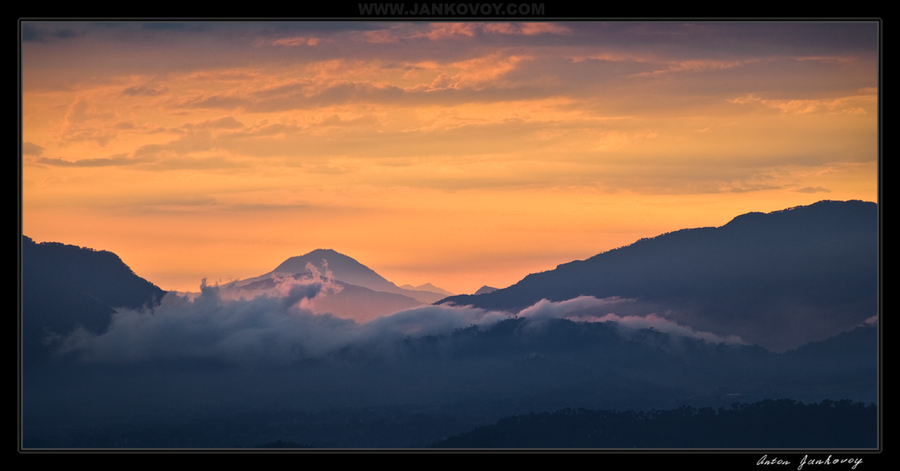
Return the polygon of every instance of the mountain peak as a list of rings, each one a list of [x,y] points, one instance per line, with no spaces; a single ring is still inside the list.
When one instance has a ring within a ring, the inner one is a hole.
[[[325,255],[335,255],[339,256],[346,257],[346,256],[332,249],[323,249],[319,248],[321,249],[316,249],[304,255],[304,257],[308,256]]]
[[[307,270],[307,264],[310,263],[320,269],[324,268],[326,262],[330,270],[339,267],[349,271],[368,271],[370,275],[380,278],[375,272],[369,269],[351,257],[342,254],[332,249],[316,249],[304,255],[291,257],[283,262],[270,273],[273,274],[288,274],[305,273]]]
[[[487,294],[498,290],[498,288],[491,287],[486,285],[484,285],[475,292],[474,295],[478,295]]]
[[[454,293],[445,290],[441,288],[435,286],[431,283],[427,283],[417,286],[406,284],[401,286],[402,289],[417,291],[422,291],[439,294],[445,296],[453,296]]]
[[[404,295],[424,303],[434,302],[446,296],[426,291],[408,290],[400,288],[371,269],[353,258],[331,249],[316,249],[304,255],[291,257],[283,262],[271,272],[262,276],[307,274],[308,270],[307,266],[311,264],[323,274],[328,271],[335,280],[376,291]]]

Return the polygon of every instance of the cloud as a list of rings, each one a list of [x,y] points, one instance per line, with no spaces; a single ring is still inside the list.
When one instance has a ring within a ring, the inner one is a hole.
[[[412,38],[421,37],[425,37],[432,41],[437,40],[461,36],[472,37],[476,35],[476,30],[480,25],[472,23],[436,23],[430,25],[430,29],[426,32],[422,33],[417,33],[410,36]]]
[[[448,64],[431,83],[422,83],[405,89],[406,93],[415,92],[424,92],[429,94],[439,90],[482,90],[503,85],[499,82],[509,73],[517,69],[520,63],[533,59],[531,57],[521,56],[503,56],[498,53]],[[435,66],[426,66],[433,69]]]
[[[528,36],[543,34],[570,35],[572,31],[564,25],[551,23],[430,23],[425,30],[419,29],[410,33],[409,29],[402,26],[394,25],[387,29],[367,31],[362,34],[362,42],[369,44],[393,44],[405,41],[424,39],[431,41],[440,41],[455,38],[473,38],[489,35]]]
[[[402,311],[362,323],[328,314],[315,314],[308,308],[314,299],[327,296],[340,290],[327,273],[323,275],[308,265],[311,275],[304,278],[280,277],[273,286],[255,289],[202,285],[199,294],[184,296],[169,292],[156,308],[139,310],[119,309],[113,316],[112,325],[106,333],[98,335],[79,329],[63,341],[60,353],[75,353],[85,362],[124,363],[164,360],[210,360],[238,366],[286,365],[298,361],[334,354],[347,347],[382,353],[393,351],[398,342],[411,337],[448,335],[455,330],[475,326],[484,329],[511,317],[512,313],[488,310],[466,306],[432,305]],[[539,330],[547,319],[566,319],[577,322],[612,322],[623,336],[641,329],[651,329],[681,337],[695,338],[714,343],[743,343],[739,337],[722,337],[706,332],[698,332],[652,313],[645,314],[648,307],[632,299],[614,298],[600,299],[584,296],[561,302],[542,301],[517,313],[518,317],[527,319],[529,328]]]
[[[83,98],[77,98],[68,108],[62,122],[56,138],[64,145],[84,141],[92,141],[104,147],[108,142],[116,137],[114,126],[116,119],[115,113],[107,110],[100,110],[93,103]]]
[[[27,141],[23,142],[22,149],[23,155],[29,155],[38,156],[42,155],[44,148],[36,144]]]
[[[150,164],[141,167],[142,170],[155,171],[188,170],[198,170],[196,169],[211,170],[232,169],[246,167],[247,164],[231,160],[227,158],[218,156],[208,157],[200,157],[181,156],[174,158],[160,158]]]
[[[432,23],[427,31],[416,33],[406,36],[411,39],[424,37],[432,41],[436,41],[456,37],[473,37],[488,34],[495,34],[529,36],[543,34],[570,35],[572,30],[560,24],[548,23]]]
[[[630,144],[641,136],[626,133],[619,131],[614,130],[603,133],[602,137],[598,140],[598,144],[595,150],[607,152],[612,151],[616,151]]]
[[[388,103],[400,100],[404,94],[404,90],[396,86],[380,82],[364,81],[343,81],[333,80],[325,73],[318,74],[313,80],[299,80],[246,93],[242,90],[209,95],[185,96],[171,104],[178,108],[233,109],[243,108],[253,112],[271,112],[314,108],[336,104],[381,102]]]
[[[98,167],[127,166],[144,162],[147,160],[130,158],[125,154],[117,154],[107,158],[98,158],[84,159],[73,161],[64,160],[59,158],[40,158],[35,161],[39,164],[60,167]]]
[[[39,25],[32,23],[23,23],[22,28],[22,40],[26,42],[35,42],[44,43],[59,39],[69,39],[78,36],[80,33],[70,27],[66,27],[50,26],[46,24]]]
[[[219,118],[206,120],[196,123],[186,123],[177,128],[176,131],[196,129],[239,129],[244,128],[244,124],[231,116],[226,116]]]
[[[778,111],[783,114],[805,115],[810,114],[824,114],[867,115],[868,113],[865,108],[871,106],[876,100],[876,96],[871,94],[848,96],[831,99],[795,99],[791,100],[765,99],[751,93],[728,100],[732,103],[742,105],[754,105]]]
[[[340,319],[330,315],[313,315],[302,305],[331,288],[329,280],[311,277],[302,280],[280,279],[274,288],[248,298],[202,282],[200,295],[192,297],[168,293],[154,309],[133,310],[121,309],[114,314],[111,328],[104,335],[94,335],[82,329],[77,330],[63,342],[61,353],[78,352],[83,360],[110,363],[126,363],[157,360],[216,360],[231,364],[246,366],[267,363],[282,364],[291,360],[324,353],[346,343],[355,330],[353,320]]]
[[[398,43],[402,38],[389,30],[378,30],[376,31],[368,31],[363,33],[363,42],[370,44],[389,44]]]
[[[271,44],[278,46],[289,46],[289,47],[305,45],[310,46],[314,46],[319,43],[319,39],[315,37],[291,37],[289,38],[283,38],[275,41]]]
[[[827,189],[820,186],[815,186],[817,187],[806,187],[794,190],[794,191],[802,193],[812,193],[825,192],[829,192],[831,191]]]
[[[260,79],[263,74],[260,70],[246,67],[240,67],[238,68],[231,68],[211,70],[201,70],[192,72],[184,76],[183,80],[186,81],[199,83],[220,82],[248,82]]]
[[[520,33],[524,35],[551,34],[567,35],[571,34],[571,30],[563,25],[552,23],[522,23],[518,25]]]
[[[144,86],[134,86],[132,87],[126,88],[123,92],[124,95],[133,96],[157,96],[165,93],[168,91],[168,87],[164,86],[160,86],[155,88]]]
[[[714,70],[723,70],[743,66],[752,63],[757,62],[756,60],[736,61],[709,60],[703,59],[696,59],[694,60],[687,60],[667,63],[666,68],[635,74],[634,77],[642,77],[669,73],[692,72],[704,72]]]
[[[555,319],[566,319],[579,322],[614,322],[621,331],[631,331],[649,329],[678,336],[697,339],[712,343],[723,343],[742,344],[746,343],[739,337],[734,335],[723,337],[707,332],[696,331],[690,327],[680,325],[674,321],[661,317],[654,313],[644,314],[650,307],[646,306],[634,299],[614,297],[600,299],[590,296],[581,296],[573,299],[559,302],[552,302],[545,299],[519,312],[518,316],[536,320]]]

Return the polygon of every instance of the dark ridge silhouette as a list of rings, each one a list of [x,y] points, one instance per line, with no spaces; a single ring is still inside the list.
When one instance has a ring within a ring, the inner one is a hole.
[[[502,419],[493,425],[480,427],[470,432],[435,443],[434,448],[723,448],[872,449],[877,447],[877,409],[875,405],[845,400],[826,400],[808,405],[789,399],[759,401],[751,404],[735,403],[729,408],[697,408],[685,406],[672,410],[628,411],[565,409],[550,413],[519,415]]]
[[[841,379],[833,384],[833,390],[858,391],[870,387],[874,393],[877,375],[878,349],[877,326],[868,324],[820,342],[812,342],[783,354],[783,361],[797,369],[804,368],[814,371],[822,371]],[[795,386],[803,387],[807,384],[801,376],[791,379]]]
[[[70,333],[80,326],[91,333],[103,333],[108,329],[114,309],[123,307],[133,309],[155,305],[166,294],[163,290],[137,275],[114,253],[52,242],[36,243],[27,236],[23,236],[22,252],[23,328],[23,357],[26,362],[42,361],[48,357],[56,339]]]
[[[768,213],[749,213],[737,217],[722,227],[679,230],[599,254],[586,260],[562,264],[553,270],[529,275],[512,286],[482,295],[462,295],[447,298],[439,302],[516,312],[541,300],[562,301],[585,295],[603,298],[614,296],[637,299],[658,305],[658,313],[699,330],[725,335],[739,335],[746,341],[782,351],[816,340],[821,340],[853,328],[877,313],[877,207],[875,203],[856,201],[822,201],[811,205]]]
[[[825,363],[829,363],[855,361],[860,358],[864,358],[868,362],[874,362],[877,354],[877,324],[861,325],[850,331],[841,333],[835,336],[820,342],[811,342],[795,349],[785,352],[785,357],[804,357],[810,359],[817,359]]]
[[[710,342],[649,329],[629,330],[610,322],[583,323],[562,319],[535,321],[524,318],[510,318],[485,329],[474,326],[455,330],[452,334],[407,338],[393,348],[372,348],[365,345],[349,345],[332,355],[329,360],[368,368],[372,373],[405,368],[410,375],[408,387],[398,380],[394,386],[400,390],[413,386],[432,401],[439,402],[447,397],[474,397],[480,403],[504,402],[503,408],[527,404],[535,410],[551,410],[555,407],[584,407],[604,404],[618,408],[675,407],[688,401],[692,404],[710,404],[777,397],[792,397],[803,400],[819,400],[834,394],[855,400],[874,401],[877,382],[876,328],[863,328],[854,335],[836,337],[787,354],[770,352],[761,347]],[[846,359],[836,364],[820,357],[822,351],[840,352]],[[430,391],[435,384],[445,384],[438,390]]]
[[[349,284],[367,288],[374,291],[398,294],[415,299],[421,303],[432,303],[444,298],[445,295],[428,291],[404,289],[387,280],[371,269],[352,258],[330,249],[318,249],[301,256],[291,257],[283,262],[271,272],[254,278],[237,282],[238,286],[272,277],[274,275],[292,275],[301,274],[306,275],[308,271],[307,264],[311,264],[324,275],[326,270],[330,271],[334,279]]]
[[[788,399],[738,402],[716,408],[685,406],[645,411],[566,408],[551,412],[534,412],[501,418],[488,425],[464,428],[468,421],[440,413],[406,412],[390,408],[306,413],[290,409],[268,410],[208,417],[187,417],[175,423],[150,422],[141,424],[118,421],[105,425],[90,423],[82,434],[63,429],[45,437],[39,445],[53,446],[51,440],[65,439],[72,448],[364,448],[570,448],[619,449],[623,448],[768,449],[796,448],[809,449],[863,449],[876,447],[877,411],[876,405],[844,400],[824,400],[808,404]]]

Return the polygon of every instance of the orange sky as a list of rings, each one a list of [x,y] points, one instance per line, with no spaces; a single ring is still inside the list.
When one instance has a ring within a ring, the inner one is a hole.
[[[877,23],[503,23],[277,22],[150,23],[24,22],[22,48],[22,232],[38,241],[53,241],[114,251],[139,275],[166,289],[197,290],[202,278],[215,282],[261,275],[289,257],[328,247],[352,257],[399,285],[431,283],[455,293],[471,293],[484,284],[505,288],[527,274],[680,228],[721,225],[740,213],[783,209],[824,199],[877,201]]]

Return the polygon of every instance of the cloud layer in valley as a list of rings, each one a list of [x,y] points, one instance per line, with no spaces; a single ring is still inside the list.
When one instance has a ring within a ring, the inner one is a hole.
[[[528,331],[539,334],[543,322],[549,319],[567,319],[578,322],[608,322],[616,325],[620,334],[626,337],[637,330],[650,329],[680,337],[698,338],[711,343],[744,343],[737,336],[722,337],[706,332],[699,332],[647,311],[649,307],[633,299],[613,298],[601,299],[585,296],[562,302],[542,301],[517,313],[493,311],[467,306],[432,305],[403,311],[362,323],[328,314],[315,314],[308,307],[313,299],[330,295],[341,288],[312,268],[313,277],[298,279],[289,277],[279,278],[273,288],[247,291],[203,284],[200,293],[182,296],[169,292],[153,310],[118,309],[108,331],[98,335],[79,329],[63,341],[60,353],[77,355],[81,360],[91,363],[129,363],[163,360],[210,360],[238,366],[275,366],[330,355],[348,347],[391,356],[396,343],[405,339],[446,335],[456,330],[471,327],[488,328],[500,321],[513,317],[526,318]]]

